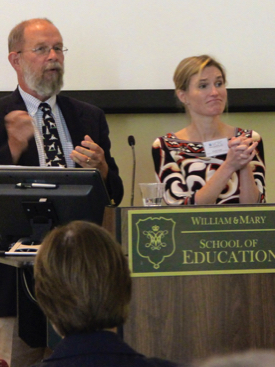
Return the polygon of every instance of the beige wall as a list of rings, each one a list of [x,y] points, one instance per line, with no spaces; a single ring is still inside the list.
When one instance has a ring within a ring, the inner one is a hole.
[[[137,164],[136,168],[135,195],[134,206],[142,205],[141,198],[138,186],[138,182],[155,182],[155,178],[151,153],[151,145],[155,138],[171,131],[176,132],[185,126],[188,122],[185,114],[179,113],[177,114],[129,114],[107,115],[107,119],[110,127],[110,136],[112,143],[111,153],[115,158],[120,170],[120,174],[124,182],[125,194],[121,206],[130,206],[131,195],[132,165],[132,150],[128,143],[128,135],[134,135],[136,142],[135,148]],[[275,163],[273,148],[275,133],[275,112],[268,113],[234,113],[224,114],[223,121],[232,125],[244,128],[250,128],[258,132],[263,137],[265,151],[267,197],[268,203],[275,203],[274,183]]]

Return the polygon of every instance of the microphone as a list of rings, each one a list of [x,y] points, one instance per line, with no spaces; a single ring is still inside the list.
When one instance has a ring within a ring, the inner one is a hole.
[[[135,139],[133,135],[130,135],[128,138],[128,143],[130,146],[134,146],[135,144]]]
[[[134,202],[134,195],[135,177],[136,164],[135,151],[135,139],[133,135],[129,135],[131,136],[128,136],[128,143],[130,147],[131,145],[133,156],[133,163],[132,180],[131,198],[131,201],[130,206],[133,206]]]

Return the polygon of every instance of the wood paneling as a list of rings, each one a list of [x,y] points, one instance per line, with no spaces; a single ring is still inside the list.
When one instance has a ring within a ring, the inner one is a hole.
[[[157,356],[181,362],[195,358],[208,356],[217,353],[227,352],[256,347],[261,348],[275,347],[275,274],[240,274],[236,275],[213,275],[162,277],[133,278],[133,292],[129,318],[124,329],[125,340],[138,351],[150,356]]]

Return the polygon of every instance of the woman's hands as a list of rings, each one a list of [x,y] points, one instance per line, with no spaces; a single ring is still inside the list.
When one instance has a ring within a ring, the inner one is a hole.
[[[195,198],[196,204],[202,205],[207,204],[212,204],[216,202],[217,198],[228,183],[233,174],[238,171],[240,172],[239,178],[240,182],[240,203],[248,204],[257,203],[259,196],[259,192],[254,179],[252,169],[248,163],[252,160],[256,153],[257,142],[254,142],[252,138],[247,138],[244,133],[241,136],[232,138],[228,143],[229,148],[226,159],[215,173],[196,194]]]
[[[241,170],[246,167],[251,160],[252,160],[256,153],[256,148],[258,144],[257,142],[254,142],[252,138],[248,138],[243,134],[238,137],[234,137],[230,140],[228,144],[229,150],[225,162],[231,167],[233,172],[238,171],[236,170]]]

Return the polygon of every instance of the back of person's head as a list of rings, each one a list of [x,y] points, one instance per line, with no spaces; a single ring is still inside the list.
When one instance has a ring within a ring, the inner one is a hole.
[[[250,350],[242,352],[228,354],[221,356],[217,356],[211,357],[201,362],[195,363],[194,367],[275,367],[275,350],[270,350],[260,349],[258,350]]]
[[[42,23],[46,22],[50,24],[53,24],[49,19],[45,18],[34,18],[32,19],[23,21],[14,27],[10,32],[8,39],[8,48],[9,52],[17,52],[23,47],[25,39],[24,38],[24,32],[26,28],[27,27],[33,24]]]
[[[59,227],[51,231],[43,241],[37,255],[34,268],[36,297],[41,308],[60,335],[65,336],[78,333],[84,333],[121,326],[126,321],[131,294],[131,279],[127,261],[120,246],[110,235],[107,231],[95,224],[82,221],[75,221],[63,226]]]
[[[207,55],[203,55],[199,56],[195,56],[186,58],[181,61],[177,67],[175,71],[173,79],[174,81],[176,91],[181,90],[187,91],[189,86],[191,77],[196,74],[201,73],[204,68],[207,67],[214,66],[220,70],[225,84],[226,82],[226,74],[224,69],[222,65],[213,58]]]

